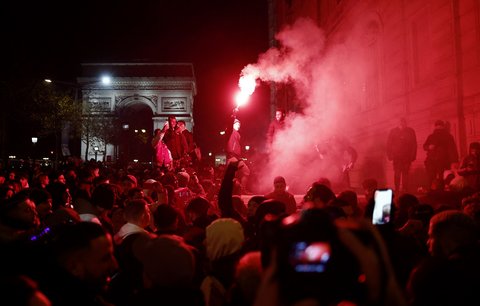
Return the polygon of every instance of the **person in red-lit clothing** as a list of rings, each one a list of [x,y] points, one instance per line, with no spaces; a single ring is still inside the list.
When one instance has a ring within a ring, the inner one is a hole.
[[[170,151],[166,145],[163,140],[165,133],[162,129],[155,129],[154,136],[151,142],[153,148],[155,153],[154,158],[154,167],[163,167],[170,168],[172,164],[172,156]],[[167,127],[167,121],[165,125]]]
[[[267,145],[269,150],[271,151],[272,143],[273,145],[274,138],[277,133],[284,128],[285,124],[285,119],[286,115],[285,110],[279,108],[279,109],[276,110],[275,116],[275,120],[272,121],[269,126],[267,133]]]
[[[274,190],[270,193],[266,194],[265,197],[269,199],[273,199],[281,202],[285,204],[286,213],[289,214],[295,213],[297,209],[296,202],[294,196],[286,190],[287,185],[286,184],[285,178],[281,176],[277,176],[274,180]]]
[[[394,174],[394,184],[396,193],[400,193],[400,185],[405,193],[409,191],[409,172],[411,164],[416,158],[417,148],[417,144],[416,133],[412,128],[408,126],[405,118],[401,118],[399,126],[390,130],[387,141],[387,156],[389,160],[393,162]]]
[[[247,193],[247,186],[248,178],[250,174],[250,170],[242,158],[241,137],[239,131],[241,124],[239,120],[235,118],[233,125],[233,129],[227,144],[226,152],[227,154],[227,164],[234,162],[239,161],[238,166],[238,170],[236,174],[236,178],[240,181],[242,193]]]
[[[175,116],[171,115],[168,118],[168,125],[165,125],[161,131],[165,133],[163,139],[164,142],[167,146],[171,153],[174,164],[179,162],[181,159],[185,157],[188,151],[188,145],[186,140],[177,125],[177,121]]]

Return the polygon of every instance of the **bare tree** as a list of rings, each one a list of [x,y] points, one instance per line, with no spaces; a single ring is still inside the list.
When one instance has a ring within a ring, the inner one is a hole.
[[[102,151],[106,153],[107,145],[116,143],[116,136],[119,130],[119,125],[115,115],[111,113],[109,109],[105,109],[103,105],[94,101],[87,101],[84,103],[81,127],[82,134],[81,139],[86,144],[85,157],[86,161],[88,158],[88,153],[93,142],[104,149]],[[102,154],[104,159],[106,154]]]
[[[74,130],[78,130],[81,120],[82,109],[81,104],[77,101],[76,96],[77,91],[76,88],[61,88],[54,86],[50,86],[43,84],[38,84],[33,91],[33,103],[30,107],[31,118],[39,123],[41,127],[40,134],[47,135],[53,134],[55,139],[55,165],[58,164],[60,144],[60,137],[63,130],[67,124]]]

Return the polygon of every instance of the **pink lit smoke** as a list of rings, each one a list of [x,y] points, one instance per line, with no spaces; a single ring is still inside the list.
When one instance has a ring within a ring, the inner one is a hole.
[[[276,36],[280,47],[270,49],[259,57],[257,63],[247,65],[241,72],[242,77],[248,76],[265,82],[286,83],[292,84],[296,92],[297,104],[303,111],[288,114],[286,120],[286,128],[276,135],[269,153],[268,164],[261,170],[259,192],[267,192],[272,189],[273,177],[280,175],[285,177],[288,185],[292,186],[294,193],[304,193],[310,184],[322,177],[328,177],[332,182],[336,180],[337,172],[328,159],[322,159],[329,148],[324,143],[333,135],[343,137],[356,127],[351,121],[349,115],[353,110],[346,107],[344,101],[357,98],[355,93],[363,88],[358,76],[362,69],[354,40],[344,37],[341,43],[327,42],[324,32],[308,19],[299,19],[292,25],[287,27]]]

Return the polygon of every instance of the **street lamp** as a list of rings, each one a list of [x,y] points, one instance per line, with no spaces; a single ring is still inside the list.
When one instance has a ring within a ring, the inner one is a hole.
[[[112,83],[111,76],[104,75],[99,77],[77,78],[76,82],[72,82],[49,79],[44,79],[44,83],[51,84],[47,86],[57,85],[56,84],[65,86],[69,89],[74,90],[74,100],[76,105],[79,101],[81,107],[83,103],[83,99],[84,91],[90,90],[102,87],[107,87]],[[69,122],[66,122],[64,127],[62,130],[62,137],[61,135],[62,143],[62,148],[65,146],[67,149],[69,146]],[[87,140],[85,151],[85,159],[87,159],[89,150],[89,144]],[[82,108],[82,120],[85,115],[85,110],[86,109]],[[81,150],[84,149],[82,144]],[[56,162],[58,158],[56,155]],[[59,146],[56,144],[57,148]]]
[[[37,141],[38,143],[38,138],[36,137],[31,137],[32,145],[33,145],[32,152],[32,156],[34,160],[35,158],[35,154],[36,156],[35,151],[36,151],[35,148]]]
[[[97,161],[97,156],[99,149],[99,147],[98,146],[94,146],[95,161]]]

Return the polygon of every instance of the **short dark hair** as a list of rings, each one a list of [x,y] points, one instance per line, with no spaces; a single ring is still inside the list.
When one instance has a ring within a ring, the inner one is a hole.
[[[71,255],[81,250],[87,249],[91,247],[90,243],[97,238],[108,235],[101,225],[91,222],[79,222],[74,224],[69,223],[64,225],[58,229],[57,234],[53,242],[53,251],[59,261],[62,262],[68,258]]]
[[[116,201],[116,190],[113,184],[105,183],[101,183],[101,184],[95,187],[92,193],[91,200],[92,204],[101,208],[106,209],[112,209]]]
[[[168,227],[172,225],[178,220],[179,216],[179,212],[173,207],[167,204],[160,204],[153,213],[153,217],[155,226],[159,229],[162,229]]]
[[[305,196],[308,200],[313,201],[316,199],[318,199],[325,203],[327,203],[332,200],[336,198],[336,196],[332,190],[327,186],[323,184],[316,182],[314,182],[309,190]]]

